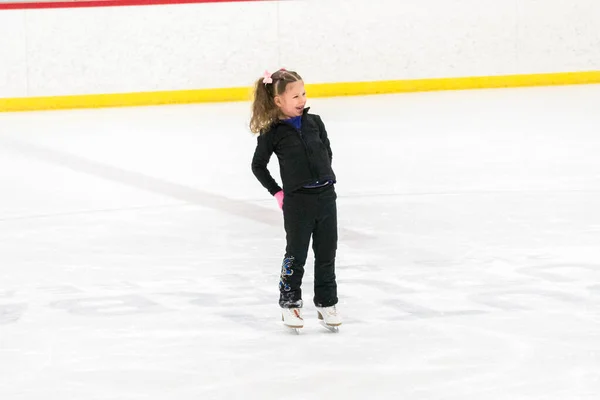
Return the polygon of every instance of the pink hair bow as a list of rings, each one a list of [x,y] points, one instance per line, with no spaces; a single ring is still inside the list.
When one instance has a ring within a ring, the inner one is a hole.
[[[265,85],[268,84],[273,83],[272,74],[267,71],[264,72],[264,77],[263,82]]]

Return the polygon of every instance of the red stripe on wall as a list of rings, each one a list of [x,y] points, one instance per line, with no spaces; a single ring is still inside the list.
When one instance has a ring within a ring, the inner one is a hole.
[[[160,5],[179,4],[202,3],[223,3],[242,2],[265,1],[275,1],[273,0],[88,0],[64,1],[32,2],[10,3],[0,3],[0,10],[12,10],[35,9],[70,8],[108,7],[125,6],[137,6]]]

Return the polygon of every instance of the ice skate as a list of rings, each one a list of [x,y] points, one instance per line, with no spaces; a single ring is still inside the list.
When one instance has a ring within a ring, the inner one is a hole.
[[[338,313],[335,305],[328,307],[316,307],[318,314],[318,318],[323,326],[333,332],[338,332],[338,328],[342,323],[341,317]]]
[[[301,327],[302,329],[304,325],[304,321],[302,316],[302,312],[300,308],[282,308],[282,320],[285,326],[290,328],[294,330],[297,335]]]

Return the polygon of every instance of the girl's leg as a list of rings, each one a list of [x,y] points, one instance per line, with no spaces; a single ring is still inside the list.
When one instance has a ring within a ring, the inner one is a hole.
[[[337,228],[337,214],[336,201],[337,197],[333,186],[318,195],[318,212],[316,222],[313,233],[313,248],[315,255],[315,290],[314,304],[319,307],[328,307],[337,304],[338,300],[337,295],[337,287],[335,271],[335,261],[337,246],[338,235]]]
[[[286,233],[286,253],[282,265],[280,281],[280,298],[279,303],[281,307],[287,308],[302,307],[302,294],[301,287],[305,264],[311,236],[314,226],[317,201],[317,195],[299,193],[285,194],[283,207],[284,221],[284,225]]]

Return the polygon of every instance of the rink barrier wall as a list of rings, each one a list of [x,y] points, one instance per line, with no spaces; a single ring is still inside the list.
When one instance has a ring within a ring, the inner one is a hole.
[[[434,91],[483,89],[585,84],[600,84],[600,71],[586,71],[582,72],[571,72],[469,77],[379,81],[365,82],[350,82],[311,84],[306,85],[307,95],[312,98],[403,93]],[[0,112],[34,111],[67,109],[141,106],[214,102],[249,101],[252,96],[252,87],[236,87],[208,89],[104,94],[13,98],[0,98]]]
[[[295,1],[258,1],[198,0],[198,5],[174,1],[154,5],[122,7],[0,10],[0,99],[3,109],[31,110],[64,108],[167,104],[240,100],[247,99],[248,87],[265,71],[283,67],[298,71],[311,86],[312,97],[440,90],[584,83],[598,83],[586,71],[600,71],[600,10],[597,0],[406,0],[381,0],[375,3],[365,0]],[[570,75],[546,75],[566,71],[578,72]]]

